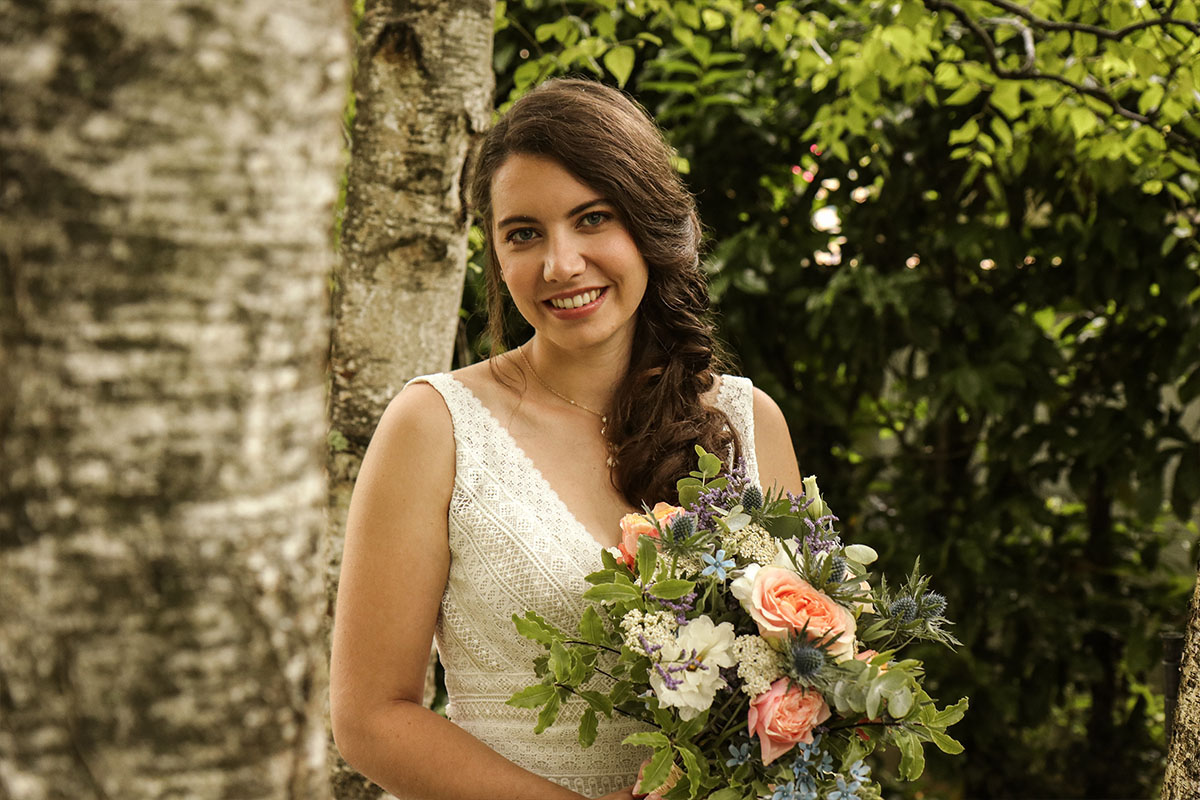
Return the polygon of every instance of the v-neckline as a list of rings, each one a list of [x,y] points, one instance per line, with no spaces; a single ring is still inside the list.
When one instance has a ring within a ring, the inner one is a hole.
[[[596,537],[578,518],[532,460],[516,441],[510,432],[468,386],[451,374],[446,373],[447,377],[459,387],[473,403],[476,408],[510,449],[514,456],[525,464],[532,480],[540,482],[540,486],[559,508],[562,516],[569,520],[572,525],[596,547],[603,548],[610,547]]]

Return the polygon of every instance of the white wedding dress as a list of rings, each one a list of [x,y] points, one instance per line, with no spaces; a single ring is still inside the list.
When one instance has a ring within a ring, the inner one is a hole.
[[[575,631],[587,604],[580,597],[588,587],[584,576],[601,568],[599,542],[579,523],[505,429],[464,385],[447,373],[415,378],[438,389],[451,413],[456,447],[456,473],[448,519],[451,564],[436,626],[436,642],[446,676],[449,718],[512,762],[590,798],[630,786],[650,749],[621,746],[622,739],[645,726],[616,714],[612,720],[602,717],[595,743],[587,750],[578,746],[577,729],[585,704],[576,698],[564,704],[556,723],[539,735],[533,734],[537,711],[508,706],[504,702],[517,691],[537,681],[531,664],[546,649],[518,634],[511,618],[531,609],[562,630]],[[748,474],[754,482],[759,481],[753,446],[752,386],[747,378],[723,376],[716,403],[728,416],[741,441]]]

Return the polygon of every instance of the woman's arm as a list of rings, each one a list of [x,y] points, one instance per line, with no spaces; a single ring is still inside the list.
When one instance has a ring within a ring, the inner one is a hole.
[[[580,796],[513,764],[452,723],[422,706],[426,662],[450,562],[446,519],[454,480],[454,442],[450,416],[437,390],[425,384],[413,384],[400,393],[385,412],[364,458],[349,510],[332,645],[331,710],[333,733],[342,756],[356,769],[393,794],[407,798],[539,798],[576,798]]]
[[[758,465],[760,482],[764,490],[773,486],[780,490],[784,490],[799,494],[803,491],[802,479],[787,423],[777,404],[762,390],[755,388],[753,395],[754,436],[755,454]]]

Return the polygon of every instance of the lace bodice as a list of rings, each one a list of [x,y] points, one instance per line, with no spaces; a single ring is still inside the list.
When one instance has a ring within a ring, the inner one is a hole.
[[[631,785],[649,748],[623,747],[620,741],[643,726],[621,717],[602,718],[594,746],[583,750],[577,743],[578,724],[585,705],[579,700],[565,703],[555,724],[537,736],[533,732],[537,711],[504,705],[514,692],[536,681],[532,668],[534,658],[544,653],[543,647],[517,634],[511,616],[533,610],[561,629],[574,630],[585,608],[586,575],[600,568],[600,545],[580,524],[505,429],[464,385],[447,373],[413,379],[431,384],[442,396],[452,417],[456,449],[456,473],[448,519],[451,564],[436,626],[436,641],[446,678],[449,718],[505,757],[531,771],[586,796],[595,797]],[[758,482],[753,445],[752,388],[749,379],[724,376],[716,400],[741,439],[749,476]]]

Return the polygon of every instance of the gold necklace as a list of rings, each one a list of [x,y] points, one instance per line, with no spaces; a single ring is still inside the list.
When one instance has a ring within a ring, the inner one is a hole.
[[[545,382],[533,367],[523,350],[523,344],[516,349],[525,365],[541,386],[557,397],[573,406],[599,417],[601,421],[600,433],[604,438],[607,428],[607,419],[606,415],[572,399],[559,392]],[[616,460],[612,451],[612,444],[605,439],[609,452],[606,462],[610,468],[616,466]]]

